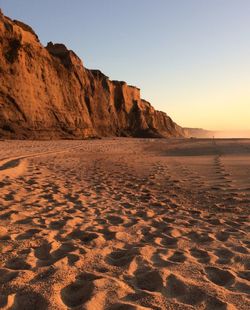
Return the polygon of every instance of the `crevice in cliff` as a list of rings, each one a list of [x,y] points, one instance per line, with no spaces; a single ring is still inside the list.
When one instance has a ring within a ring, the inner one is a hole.
[[[8,50],[5,53],[5,57],[8,62],[12,64],[17,60],[19,51],[21,47],[21,40],[18,38],[13,38],[15,39],[11,39],[9,42]]]
[[[86,105],[89,115],[91,115],[92,111],[91,110],[91,105],[89,97],[86,95],[84,96],[86,97],[84,97]]]

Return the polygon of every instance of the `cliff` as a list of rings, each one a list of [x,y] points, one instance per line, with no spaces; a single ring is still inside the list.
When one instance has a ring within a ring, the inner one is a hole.
[[[34,139],[73,138],[84,138],[100,136],[174,137],[183,136],[185,131],[176,124],[165,113],[157,111],[147,102],[141,99],[139,89],[119,81],[112,81],[100,71],[86,69],[82,62],[74,52],[68,49],[62,44],[49,43],[44,47],[31,27],[21,22],[9,19],[0,12],[0,72],[1,76],[0,91],[0,137],[9,138]]]

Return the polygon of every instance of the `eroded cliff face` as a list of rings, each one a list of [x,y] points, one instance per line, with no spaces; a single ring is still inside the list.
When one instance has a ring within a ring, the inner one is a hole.
[[[157,111],[147,102],[140,98],[140,90],[123,82],[111,80],[98,70],[89,70],[83,67],[82,62],[74,52],[69,50],[62,44],[48,43],[47,47],[43,47],[33,29],[21,22],[9,19],[0,12],[0,73],[1,77],[0,90],[0,136],[8,138],[44,139],[59,138],[84,138],[100,136],[123,136],[156,137],[184,136],[184,130],[172,121],[165,113]]]

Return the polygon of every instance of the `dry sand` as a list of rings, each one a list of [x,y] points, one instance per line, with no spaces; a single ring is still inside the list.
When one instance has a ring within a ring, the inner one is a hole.
[[[249,227],[250,187],[250,140],[191,140],[106,139],[93,141],[0,141],[0,309],[88,309],[92,310],[111,309],[250,309],[250,248]]]

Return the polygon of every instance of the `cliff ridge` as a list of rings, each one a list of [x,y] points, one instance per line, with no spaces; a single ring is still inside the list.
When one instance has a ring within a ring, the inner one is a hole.
[[[166,113],[157,111],[146,101],[140,98],[140,89],[129,85],[125,82],[111,80],[99,70],[90,70],[84,67],[81,59],[72,51],[62,44],[54,44],[50,42],[44,47],[31,27],[19,21],[12,20],[0,13],[0,71],[1,75],[0,94],[0,136],[6,138],[31,139],[41,139],[66,138],[79,139],[92,137],[115,136],[150,137],[176,137],[185,135],[184,130],[176,124],[172,120]]]

